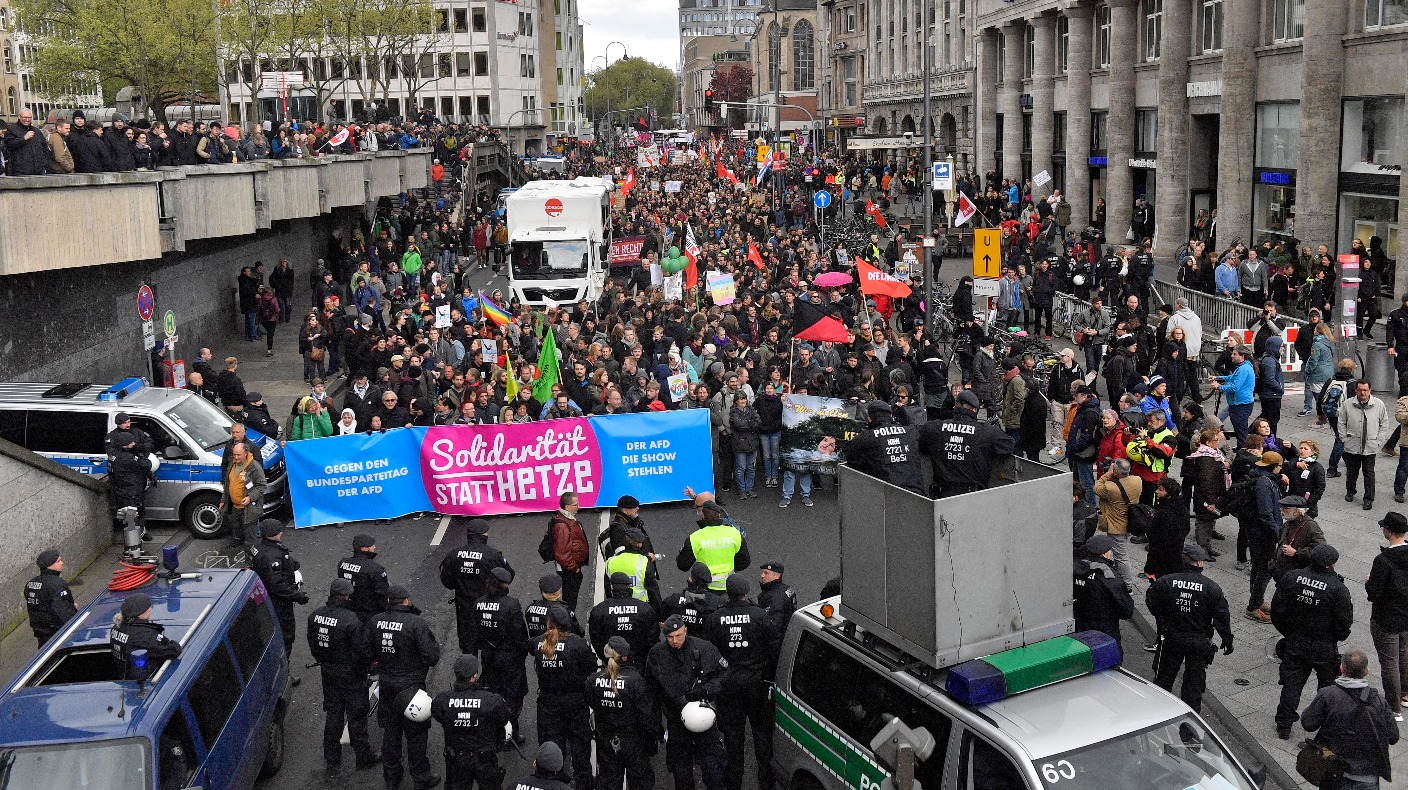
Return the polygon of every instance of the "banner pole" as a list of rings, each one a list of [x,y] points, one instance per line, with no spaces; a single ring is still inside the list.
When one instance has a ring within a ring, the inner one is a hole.
[[[792,381],[792,374],[795,366],[796,340],[795,335],[791,341],[791,349],[789,355],[788,390],[789,394],[794,392]]]

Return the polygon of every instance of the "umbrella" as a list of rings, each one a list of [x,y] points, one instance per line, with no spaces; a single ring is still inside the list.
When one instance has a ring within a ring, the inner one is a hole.
[[[851,283],[853,278],[850,275],[843,272],[836,272],[826,272],[818,276],[813,280],[813,284],[818,287],[842,287]]]

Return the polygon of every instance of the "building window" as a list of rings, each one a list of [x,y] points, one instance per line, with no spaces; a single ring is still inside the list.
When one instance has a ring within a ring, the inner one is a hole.
[[[843,58],[843,105],[849,107],[856,105],[857,91],[857,61],[855,57]]]
[[[1274,17],[1273,40],[1278,42],[1302,39],[1304,32],[1304,22],[1305,0],[1274,0]]]
[[[1034,75],[1035,53],[1035,27],[1031,25],[1025,25],[1023,32],[1023,62],[1022,69],[1023,77],[1030,80]]]
[[[1057,112],[1053,114],[1053,130],[1052,149],[1054,154],[1064,154],[1066,150],[1067,130],[1067,112]]]
[[[449,15],[448,11],[442,10],[439,13],[439,20],[437,30],[442,33],[449,32]]]
[[[1408,23],[1408,0],[1366,0],[1365,17],[1365,27],[1369,28],[1396,25]],[[4,27],[1,22],[0,27]]]
[[[454,24],[454,31],[458,33],[468,32],[468,19],[466,11],[462,9],[458,9],[453,12]]]
[[[1090,148],[1092,152],[1104,152],[1107,148],[1107,137],[1106,133],[1108,113],[1105,111],[1091,112],[1091,125]]]
[[[843,21],[842,30],[847,33],[854,33],[856,30],[856,15],[854,7],[847,7],[842,12]]]
[[[565,84],[564,81],[565,77],[563,68],[560,67],[556,69],[556,80],[558,85],[561,86]]]
[[[1162,34],[1162,10],[1163,0],[1146,0],[1145,25],[1145,61],[1152,61],[1159,59]]]
[[[1207,53],[1216,52],[1222,49],[1223,24],[1224,16],[1223,0],[1203,0],[1201,17],[1202,39],[1202,52]]]
[[[474,70],[475,76],[488,76],[490,71],[489,66],[488,52],[474,52]]]
[[[1403,129],[1405,100],[1402,96],[1345,100],[1343,109],[1342,152],[1340,171],[1345,172],[1357,172],[1381,175],[1397,175],[1403,164],[1404,133]]]
[[[1257,106],[1257,122],[1255,167],[1292,170],[1298,167],[1298,141],[1300,122],[1299,103],[1262,103]]]
[[[450,53],[441,53],[437,56],[438,78],[448,78],[453,76],[452,58]],[[360,72],[359,62],[353,62],[354,72]],[[360,78],[360,74],[354,74],[354,78]]]
[[[470,54],[461,52],[455,55],[456,67],[456,77],[468,77],[472,76],[470,62]],[[469,111],[462,111],[460,115],[469,115]]]
[[[473,115],[473,97],[469,96],[458,96],[458,111],[461,121],[469,122]]]
[[[815,88],[815,72],[814,33],[812,25],[806,20],[801,20],[794,25],[792,39],[792,67],[794,83],[793,91],[807,91]]]
[[[486,10],[482,8],[475,8],[471,10],[471,23],[473,32],[487,32]]]
[[[1005,85],[1005,80],[1007,51],[1006,50],[1007,38],[1005,34],[999,33],[997,45],[997,75],[998,85]]]
[[[1139,156],[1155,155],[1158,149],[1157,143],[1158,111],[1155,107],[1147,109],[1136,109],[1136,130],[1135,151]]]
[[[767,39],[768,51],[767,55],[768,91],[775,91],[779,89],[778,79],[781,39],[780,29],[776,23],[770,23],[767,30]]]
[[[3,54],[4,70],[6,74],[13,74],[12,52],[9,41],[0,42],[0,46],[3,46]]]
[[[1068,17],[1060,16],[1056,24],[1057,47],[1056,52],[1057,64],[1056,71],[1060,74],[1066,74],[1069,70],[1069,48],[1070,22]]]
[[[555,49],[560,52],[563,48],[563,33],[559,31],[555,33]]]
[[[488,123],[491,112],[491,101],[489,97],[485,96],[478,96],[476,99],[476,111],[479,116],[478,121],[482,123]]]
[[[1096,48],[1097,68],[1108,68],[1111,63],[1111,43],[1112,27],[1111,8],[1107,5],[1100,5],[1095,16],[1097,27],[1097,44]]]
[[[14,86],[7,89],[7,115],[12,116],[17,115],[17,96]]]

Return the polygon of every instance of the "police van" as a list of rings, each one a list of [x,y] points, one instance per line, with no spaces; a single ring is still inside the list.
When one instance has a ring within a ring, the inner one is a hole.
[[[276,774],[284,760],[284,718],[289,702],[289,667],[276,617],[262,583],[251,570],[205,570],[191,578],[165,580],[139,590],[152,598],[152,620],[164,626],[166,637],[181,644],[181,656],[156,666],[123,667],[109,648],[109,631],[127,593],[106,592],[79,612],[6,687],[0,702],[0,785],[28,790],[162,790],[197,787],[206,790],[249,790],[259,778]],[[146,675],[144,682],[123,678]]]
[[[189,390],[152,387],[142,378],[131,377],[108,387],[82,383],[66,384],[0,383],[0,437],[87,475],[107,475],[106,436],[116,428],[115,415],[126,412],[134,426],[150,435],[159,465],[154,474],[160,484],[146,492],[146,516],[155,520],[178,520],[200,538],[216,537],[224,528],[219,514],[221,461],[233,422],[228,414]],[[283,450],[277,441],[251,430],[247,435],[260,447],[267,483],[263,505],[266,512],[279,508],[288,494]]]

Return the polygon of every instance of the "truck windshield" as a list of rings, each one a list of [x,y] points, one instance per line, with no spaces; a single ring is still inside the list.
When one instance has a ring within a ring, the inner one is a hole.
[[[1147,790],[1183,790],[1188,787],[1203,790],[1254,790],[1219,742],[1202,723],[1191,716],[1184,716],[1139,732],[1128,734],[1071,752],[1038,760],[1034,764],[1046,787],[1055,790],[1105,790],[1109,788],[1141,788]]]
[[[81,787],[90,790],[149,790],[151,785],[149,748],[146,739],[133,738],[85,744],[63,744],[0,749],[0,790],[68,790]]]
[[[211,451],[224,445],[231,437],[230,429],[233,423],[230,417],[200,396],[183,398],[177,404],[167,411],[167,415],[179,426],[205,451]]]
[[[564,240],[515,242],[512,246],[512,276],[517,279],[530,279],[547,280],[583,277],[587,274],[589,245],[585,238]]]

